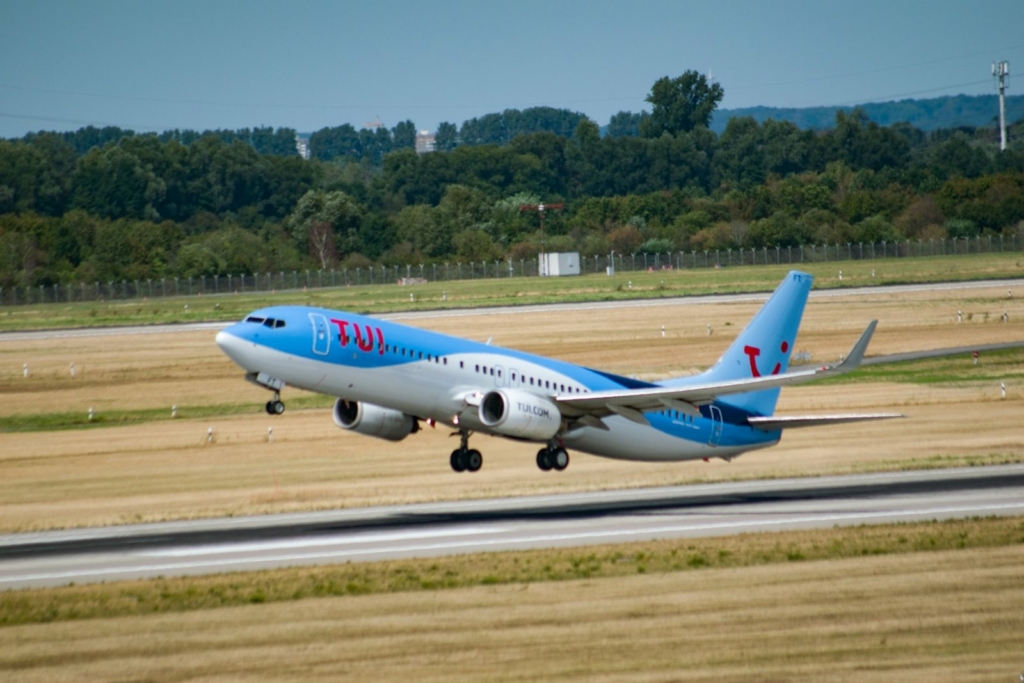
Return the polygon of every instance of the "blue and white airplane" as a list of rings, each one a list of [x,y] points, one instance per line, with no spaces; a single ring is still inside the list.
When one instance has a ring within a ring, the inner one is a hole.
[[[813,277],[793,270],[715,365],[702,374],[659,382],[645,382],[540,356],[453,337],[351,313],[299,306],[262,308],[217,334],[216,342],[229,357],[246,371],[246,379],[275,392],[265,408],[271,415],[285,412],[279,393],[287,385],[337,397],[332,413],[338,427],[397,442],[418,431],[421,423],[446,425],[459,432],[462,444],[450,454],[450,465],[456,472],[480,470],[483,456],[467,444],[474,431],[542,445],[535,459],[540,470],[564,470],[569,462],[568,448],[610,458],[641,461],[679,461],[714,457],[730,459],[744,452],[778,444],[782,429],[897,417],[893,414],[809,416],[773,416],[780,388],[848,372],[858,368],[877,322],[872,321],[843,362],[835,365],[787,371]]]

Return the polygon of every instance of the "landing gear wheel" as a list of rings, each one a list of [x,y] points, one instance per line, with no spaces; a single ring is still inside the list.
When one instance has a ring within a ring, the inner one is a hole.
[[[467,469],[467,465],[465,455],[465,451],[461,449],[457,449],[452,452],[450,458],[450,467],[456,472],[462,472]]]
[[[476,472],[482,467],[482,454],[477,450],[473,449],[466,452],[465,457],[466,469],[470,472]]]
[[[270,415],[282,415],[285,411],[285,405],[280,399],[280,392],[275,390],[272,399],[265,404],[265,410]]]
[[[550,452],[549,460],[553,468],[558,471],[564,471],[569,464],[569,455],[565,449],[561,448],[557,448]]]
[[[536,460],[538,468],[544,471],[550,471],[552,468],[552,464],[549,451],[546,447],[538,451]]]

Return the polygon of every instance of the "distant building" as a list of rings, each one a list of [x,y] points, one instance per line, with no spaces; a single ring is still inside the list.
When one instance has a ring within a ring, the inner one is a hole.
[[[297,134],[295,138],[296,149],[300,157],[304,159],[310,159],[309,144],[309,137],[305,135],[301,135]]]
[[[427,130],[422,130],[417,133],[415,143],[415,149],[418,154],[422,154],[435,151],[435,135]]]

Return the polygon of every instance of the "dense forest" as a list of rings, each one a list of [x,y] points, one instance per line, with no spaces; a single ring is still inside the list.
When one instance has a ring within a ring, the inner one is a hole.
[[[927,132],[906,123],[879,126],[861,110],[838,111],[829,130],[808,130],[789,122],[735,116],[718,135],[708,127],[724,92],[693,71],[652,85],[649,114],[621,113],[612,118],[607,135],[582,114],[551,108],[512,110],[438,127],[436,152],[419,155],[413,150],[416,128],[410,120],[389,129],[326,128],[311,135],[309,161],[296,155],[294,130],[262,128],[211,132],[171,131],[158,135],[91,127],[68,133],[35,133],[18,140],[0,140],[0,287],[369,265],[532,258],[541,250],[581,250],[585,255],[704,249],[975,236],[1017,230],[1024,217],[1024,121],[1011,126],[1009,149],[999,152],[997,131],[991,127],[944,129]],[[521,212],[521,204],[564,202],[564,211],[548,213],[542,238],[536,212]]]

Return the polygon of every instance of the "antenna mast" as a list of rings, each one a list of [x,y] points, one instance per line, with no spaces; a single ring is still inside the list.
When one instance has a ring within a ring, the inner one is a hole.
[[[1005,102],[1005,96],[1006,82],[1009,75],[1009,69],[1007,60],[992,64],[992,76],[998,79],[999,101],[1000,110],[999,114],[1000,134],[1000,150],[1005,152],[1006,146]]]

